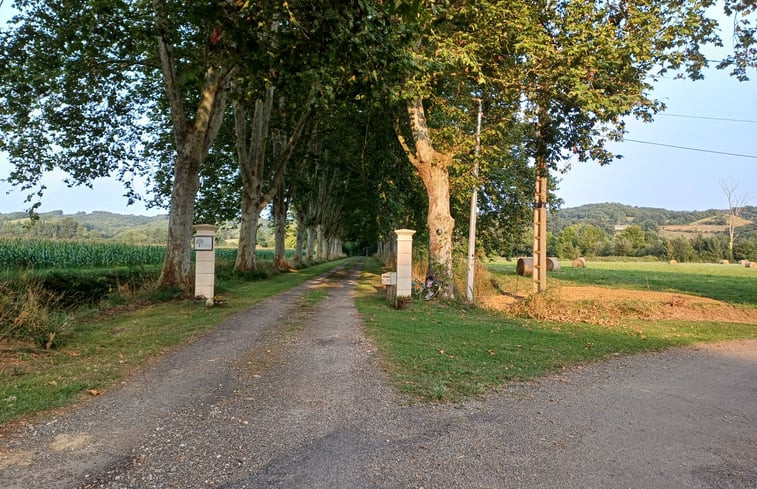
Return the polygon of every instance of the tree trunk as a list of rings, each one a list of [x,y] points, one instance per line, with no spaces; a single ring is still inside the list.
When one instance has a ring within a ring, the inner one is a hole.
[[[242,210],[244,222],[246,212],[256,213],[256,216],[248,216],[250,221],[258,222],[260,213],[275,197],[282,184],[287,164],[311,114],[312,95],[308,100],[299,118],[294,125],[291,136],[274,144],[272,164],[266,167],[265,162],[271,115],[273,106],[274,87],[267,88],[265,101],[255,100],[254,111],[250,120],[247,113],[247,107],[241,98],[234,102],[236,141],[237,152],[244,191],[252,203]],[[254,240],[255,234],[249,232],[240,234],[239,246],[235,270],[240,271],[255,269],[254,251],[256,244]],[[246,254],[252,259],[244,259]],[[253,238],[251,242],[244,241]]]
[[[306,262],[309,264],[313,263],[314,259],[314,254],[316,246],[316,229],[315,225],[309,225],[307,228],[307,239],[306,258]]]
[[[220,128],[225,108],[229,82],[233,77],[235,69],[212,65],[207,67],[204,81],[197,98],[197,106],[192,118],[188,116],[184,102],[183,88],[171,42],[164,0],[152,0],[158,28],[156,37],[166,98],[169,104],[175,143],[177,150],[169,215],[169,227],[165,258],[158,284],[162,286],[177,286],[187,291],[191,288],[191,243],[194,201],[199,187],[199,170]]]
[[[251,271],[256,269],[256,245],[257,231],[260,214],[257,203],[253,198],[243,193],[241,211],[240,234],[234,271]]]
[[[416,99],[408,103],[407,111],[414,142],[415,150],[412,151],[398,130],[397,135],[408,157],[420,176],[427,193],[429,208],[427,218],[427,224],[429,236],[429,273],[446,284],[444,292],[448,298],[454,298],[453,267],[452,253],[453,249],[452,234],[454,227],[454,220],[451,215],[448,167],[452,160],[452,154],[442,154],[434,149],[429,128],[426,122],[425,113],[421,99]]]
[[[448,172],[446,167],[434,166],[428,166],[428,173],[422,172],[421,177],[427,192],[429,201],[429,207],[427,219],[427,225],[429,232],[430,273],[447,284],[447,288],[451,290],[453,273],[452,266],[452,234],[454,227],[454,220],[451,216]]]
[[[295,250],[294,263],[296,267],[301,267],[303,263],[302,254],[303,256],[304,246],[307,234],[307,230],[303,219],[300,212],[296,212],[297,229]]]
[[[266,101],[256,100],[251,118],[248,116],[247,103],[240,97],[234,101],[235,137],[235,142],[240,173],[243,186],[241,209],[241,226],[235,266],[235,271],[242,272],[256,269],[256,244],[257,226],[260,217],[260,213],[267,203],[263,190],[263,175],[265,155],[272,109],[274,89],[270,86],[266,93]]]
[[[334,238],[332,245],[332,254],[334,258],[334,259],[341,258],[343,255],[343,249],[342,251],[343,244],[341,239],[339,238]]]
[[[721,182],[721,186],[726,196],[728,204],[728,226],[729,248],[729,259],[734,261],[734,243],[736,235],[737,220],[741,216],[743,208],[746,203],[746,196],[741,197],[737,196],[736,192],[737,184],[730,182]]]
[[[327,260],[333,260],[337,259],[339,255],[337,249],[339,240],[335,237],[330,237],[326,239],[327,253]]]
[[[377,247],[376,256],[381,262],[385,263],[386,261],[385,257],[384,244],[384,240],[380,238],[377,242]]]
[[[288,200],[283,189],[283,185],[279,184],[273,200],[274,238],[274,267],[280,270],[288,270],[289,266],[285,255],[287,218],[288,204]]]
[[[199,171],[201,156],[190,150],[180,152],[175,163],[173,185],[170,204],[167,246],[159,282],[160,286],[177,286],[187,291],[191,290],[191,244],[194,202],[199,186]]]
[[[320,262],[325,260],[324,253],[325,240],[323,226],[322,224],[318,224],[316,228],[316,260]]]

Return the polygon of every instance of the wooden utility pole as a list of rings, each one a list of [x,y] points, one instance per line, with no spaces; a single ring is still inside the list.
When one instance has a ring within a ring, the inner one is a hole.
[[[533,293],[539,293],[545,291],[547,287],[547,210],[548,188],[548,169],[547,162],[548,156],[549,126],[549,116],[546,103],[540,103],[537,108],[536,150],[534,154],[535,166],[534,226],[533,263]]]
[[[536,163],[536,177],[534,207],[534,232],[533,255],[533,292],[538,293],[546,290],[547,282],[547,198],[548,194],[547,187],[548,183],[546,162],[543,158],[539,158]]]

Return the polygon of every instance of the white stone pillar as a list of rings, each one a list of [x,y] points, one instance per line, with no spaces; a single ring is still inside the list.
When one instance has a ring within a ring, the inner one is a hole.
[[[416,231],[407,229],[399,229],[394,231],[397,236],[397,259],[396,263],[397,269],[397,274],[396,297],[410,297],[412,293],[412,237]]]
[[[215,256],[214,247],[216,226],[204,224],[193,225],[196,232],[194,239],[194,245],[196,257],[195,276],[195,297],[202,296],[206,298],[206,304],[209,306],[213,305],[215,271]]]

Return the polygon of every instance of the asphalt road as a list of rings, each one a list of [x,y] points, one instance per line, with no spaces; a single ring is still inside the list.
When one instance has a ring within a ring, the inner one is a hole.
[[[267,300],[221,325],[217,330],[147,368],[121,386],[74,409],[0,439],[0,488],[381,488],[724,488],[757,489],[757,341],[740,341],[619,358],[566,371],[534,382],[510,385],[484,399],[460,405],[412,406],[389,388],[372,343],[365,337],[353,300],[356,270],[349,277],[319,283],[328,287],[328,296],[315,308],[307,308],[298,300],[316,281]]]

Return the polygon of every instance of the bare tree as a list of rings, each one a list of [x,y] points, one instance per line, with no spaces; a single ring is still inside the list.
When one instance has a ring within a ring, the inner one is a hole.
[[[729,243],[729,248],[730,258],[733,259],[733,249],[736,232],[736,228],[738,225],[738,219],[741,215],[747,200],[747,195],[738,195],[737,190],[738,184],[732,181],[721,181],[721,187],[726,197],[728,204],[728,221]]]

